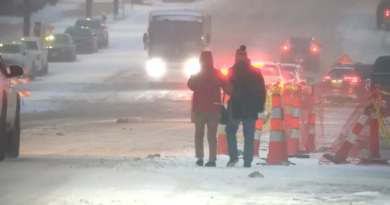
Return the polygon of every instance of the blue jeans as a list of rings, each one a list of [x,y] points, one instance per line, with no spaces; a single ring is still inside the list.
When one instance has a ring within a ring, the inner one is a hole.
[[[245,119],[235,119],[227,124],[225,130],[227,138],[228,147],[228,151],[229,155],[232,160],[238,159],[238,155],[237,140],[236,135],[240,124],[242,121],[243,126],[244,142],[244,163],[251,163],[253,160],[254,145],[255,127],[256,119],[247,118]]]

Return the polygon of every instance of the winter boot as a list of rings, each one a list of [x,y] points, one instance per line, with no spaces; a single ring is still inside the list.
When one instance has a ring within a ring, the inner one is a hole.
[[[199,166],[203,166],[204,162],[203,163],[203,159],[199,159],[196,161],[196,165]]]
[[[237,159],[230,159],[228,163],[227,162],[227,167],[233,167],[237,164],[239,160]]]
[[[205,166],[208,167],[216,167],[216,162],[214,161],[210,161],[206,163]]]

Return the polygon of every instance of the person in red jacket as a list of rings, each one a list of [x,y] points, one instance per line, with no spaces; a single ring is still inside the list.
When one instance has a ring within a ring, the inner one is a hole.
[[[205,131],[205,126],[207,126],[207,135],[209,146],[209,162],[204,165],[208,167],[216,167],[217,136],[217,132],[221,110],[221,87],[225,93],[229,95],[231,91],[231,87],[228,81],[223,76],[221,72],[213,67],[213,59],[211,51],[202,51],[200,58],[200,62],[201,68],[200,72],[190,77],[187,84],[189,89],[193,91],[192,107],[193,119],[195,126],[195,147],[197,162],[195,163],[199,166],[203,166],[204,151],[203,148],[203,142]]]

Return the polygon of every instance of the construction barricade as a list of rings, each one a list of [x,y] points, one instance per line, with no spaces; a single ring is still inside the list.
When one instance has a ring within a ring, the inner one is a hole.
[[[336,110],[339,114],[331,113],[336,111],[329,110],[322,113],[325,116],[321,126],[325,131],[326,129],[336,125],[328,125],[331,124],[327,120],[327,115],[335,115],[341,118],[346,115],[347,119],[342,123],[339,124],[343,125],[338,133],[331,133],[334,135],[322,135],[320,132],[320,136],[325,139],[333,139],[332,143],[327,145],[326,149],[318,150],[326,153],[319,159],[319,164],[345,164],[349,163],[358,164],[375,164],[388,165],[387,159],[390,159],[390,124],[388,121],[388,116],[384,117],[382,115],[386,109],[383,104],[381,108],[381,96],[388,95],[390,96],[390,93],[382,91],[379,85],[373,85],[368,94],[367,101],[363,100],[357,101],[360,102],[354,109],[349,109],[349,113],[339,113],[343,111],[348,110],[348,108],[341,108]],[[316,142],[317,149],[320,146],[324,148],[325,144]],[[324,142],[323,140],[319,142]]]
[[[258,118],[256,122],[256,128],[254,144],[254,156],[266,160],[266,163],[260,163],[258,164],[277,165],[286,165],[293,164],[288,159],[289,157],[308,158],[309,156],[303,151],[307,150],[306,145],[305,137],[302,137],[302,125],[307,125],[307,123],[301,123],[301,121],[306,119],[301,117],[302,99],[302,89],[297,85],[279,84],[268,86],[266,103],[264,112],[258,114]],[[227,155],[227,143],[225,129],[225,125],[220,124],[218,136],[218,154]],[[228,98],[225,94],[225,99],[222,99],[224,106],[227,106]],[[268,150],[268,154],[264,153],[262,157],[261,150]],[[310,100],[312,99],[306,96],[305,100]],[[243,138],[238,134],[237,138]],[[240,140],[238,140],[238,144],[240,144]]]

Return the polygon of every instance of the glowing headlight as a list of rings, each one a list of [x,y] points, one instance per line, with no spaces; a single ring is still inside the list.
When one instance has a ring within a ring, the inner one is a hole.
[[[187,75],[192,75],[198,73],[200,70],[200,64],[198,59],[194,58],[195,59],[189,59],[191,60],[187,61],[185,67]]]
[[[165,72],[166,66],[165,68],[165,63],[160,59],[150,59],[146,64],[146,68],[149,75],[153,77],[158,77],[162,76]]]

